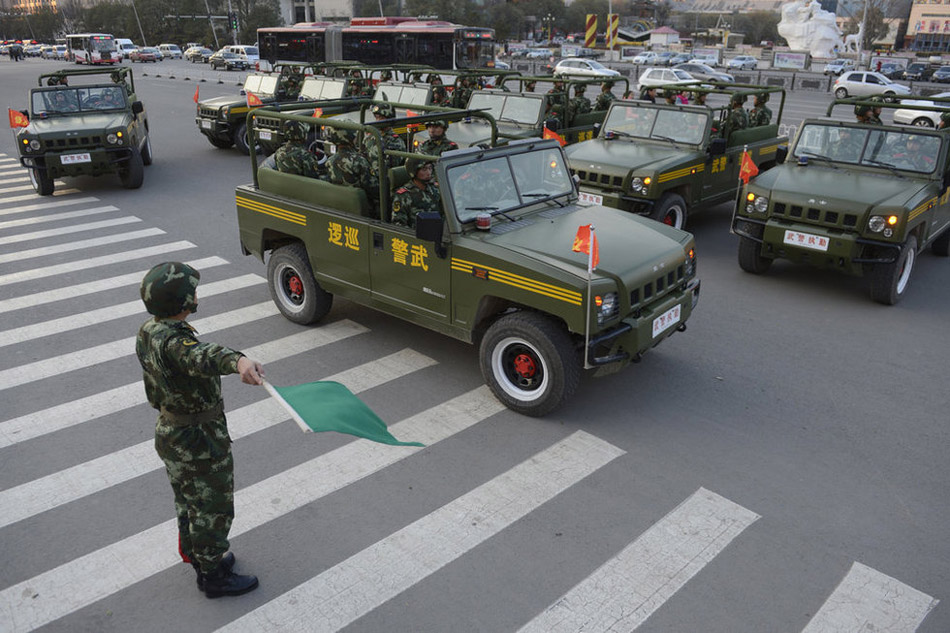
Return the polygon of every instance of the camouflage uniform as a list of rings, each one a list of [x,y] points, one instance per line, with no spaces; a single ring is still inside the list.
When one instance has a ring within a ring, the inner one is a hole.
[[[950,132],[950,112],[943,112],[940,116],[940,121],[937,126],[937,129],[943,132]]]
[[[745,99],[744,97],[734,97],[731,101],[732,108],[723,125],[722,134],[722,138],[728,139],[732,132],[748,128],[749,126],[749,119],[747,113],[742,106]]]
[[[453,93],[452,103],[452,107],[463,109],[466,107],[474,90],[471,84],[471,80],[468,76],[464,76],[456,87]]]
[[[772,117],[772,112],[766,105],[768,98],[768,93],[761,93],[755,96],[754,106],[749,113],[749,127],[757,127],[769,125]]]
[[[429,127],[441,126],[444,130],[443,135],[437,139],[430,138],[423,142],[418,148],[417,153],[429,155],[440,156],[443,152],[458,149],[458,145],[447,138],[448,124],[446,121],[435,121],[425,124]]]
[[[366,192],[370,205],[378,205],[379,187],[378,175],[364,155],[354,147],[351,135],[340,136],[339,132],[347,132],[347,130],[336,129],[337,152],[327,160],[328,179],[332,184],[347,185],[361,188]]]
[[[406,151],[406,142],[389,127],[385,129],[381,130],[383,147],[387,150]],[[379,163],[379,145],[374,137],[368,134],[364,144],[369,162],[372,167],[376,169]],[[384,160],[384,164],[389,168],[401,166],[403,162],[403,158],[399,156],[385,155]]]
[[[584,88],[582,84],[575,87],[575,95],[568,104],[568,118],[572,119],[579,114],[585,114],[591,112],[591,104],[590,100],[583,96],[584,92]]]
[[[597,96],[594,109],[599,110],[606,110],[609,108],[610,104],[616,98],[611,91],[614,82],[604,82],[602,85],[602,92]]]
[[[415,217],[421,212],[441,212],[441,196],[439,188],[434,179],[420,186],[420,182],[413,176],[412,180],[404,186],[397,189],[394,195],[392,206],[392,223],[398,226],[415,227]],[[427,163],[421,163],[419,159],[407,159],[407,171],[416,172]]]
[[[276,167],[280,172],[300,175],[309,177],[326,179],[326,169],[319,157],[306,148],[306,133],[303,125],[293,121],[285,121],[280,127],[287,141],[275,152],[274,156]]]

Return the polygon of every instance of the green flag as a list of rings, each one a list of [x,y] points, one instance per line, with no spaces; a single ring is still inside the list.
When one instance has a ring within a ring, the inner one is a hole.
[[[341,433],[348,434],[385,444],[401,446],[425,446],[417,442],[400,442],[390,434],[385,423],[363,402],[342,384],[330,381],[319,381],[287,387],[275,387],[265,382],[267,390],[290,414],[305,432],[335,431]]]

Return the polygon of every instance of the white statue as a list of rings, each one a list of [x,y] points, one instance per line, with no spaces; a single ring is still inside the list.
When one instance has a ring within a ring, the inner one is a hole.
[[[834,13],[823,10],[817,0],[795,0],[781,6],[782,19],[778,25],[778,34],[785,38],[791,50],[808,50],[813,57],[832,58],[836,56],[834,49],[842,45],[841,32],[836,23]]]
[[[844,50],[847,52],[852,52],[857,53],[863,40],[864,32],[864,24],[860,23],[858,33],[847,35],[844,41]]]

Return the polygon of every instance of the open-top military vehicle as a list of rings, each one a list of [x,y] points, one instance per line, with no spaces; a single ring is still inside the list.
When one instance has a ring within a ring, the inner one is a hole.
[[[774,259],[782,258],[820,268],[831,269],[857,276],[869,276],[871,297],[882,304],[896,304],[905,294],[918,254],[930,245],[936,255],[947,257],[950,244],[950,174],[948,170],[950,134],[921,128],[847,123],[829,119],[809,119],[802,122],[785,163],[751,180],[745,187],[733,220],[733,231],[739,236],[738,257],[741,269],[758,275],[767,271]],[[848,99],[835,101],[828,107],[828,117],[837,103],[858,109],[877,107],[934,110],[935,106],[888,104],[878,101]],[[943,100],[942,106],[950,113],[950,100]]]
[[[722,137],[730,105],[671,105],[641,101],[613,101],[596,138],[568,147],[566,151],[571,169],[579,178],[582,197],[586,201],[640,214],[679,228],[686,226],[688,214],[734,199],[739,187],[739,172],[742,153],[746,149],[761,172],[774,166],[777,148],[788,141],[778,133],[785,96],[782,88],[716,83],[715,87],[673,84],[663,88],[708,95],[709,101],[750,97],[760,93],[782,94],[778,110],[770,125],[731,131],[726,139]]]
[[[374,167],[379,176],[379,190],[370,191],[276,170],[270,158],[259,165],[252,159],[253,183],[236,188],[236,204],[242,251],[264,260],[267,253],[267,277],[274,301],[286,318],[299,323],[316,323],[328,314],[335,294],[458,339],[479,344],[481,370],[494,394],[509,408],[530,415],[545,415],[572,395],[584,367],[618,368],[634,360],[675,332],[683,330],[700,294],[693,239],[688,233],[599,206],[578,206],[577,193],[558,142],[536,139],[490,149],[459,149],[433,158],[441,193],[441,213],[419,213],[412,228],[394,225],[390,214],[394,191],[409,180],[405,167],[383,169],[386,154],[420,158],[420,154],[384,151]],[[362,125],[337,119],[305,117],[266,108],[250,114],[289,119],[302,124],[379,136],[379,129],[448,118],[452,126],[459,118],[487,116],[476,111],[441,112]],[[579,226],[595,225],[600,261],[588,283],[588,255],[571,251]]]
[[[117,174],[126,188],[140,188],[144,179],[144,166],[153,163],[147,116],[144,106],[136,97],[133,76],[129,68],[109,69],[67,69],[39,76],[38,87],[30,90],[29,125],[18,129],[16,137],[21,164],[29,170],[31,183],[39,195],[53,195],[54,179],[66,176]]]

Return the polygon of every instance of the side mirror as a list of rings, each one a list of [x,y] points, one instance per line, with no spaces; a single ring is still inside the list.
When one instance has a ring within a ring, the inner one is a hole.
[[[144,104],[140,101],[136,101],[132,103],[132,112],[137,115],[144,112]]]
[[[944,175],[942,184],[942,188],[945,189],[950,186],[950,171],[946,171]]]
[[[441,244],[444,226],[444,220],[441,214],[437,212],[420,212],[415,219],[416,238],[422,240]]]
[[[707,151],[710,156],[716,156],[725,154],[727,144],[726,139],[722,138],[716,138],[711,140],[710,144]]]
[[[787,158],[788,152],[788,145],[782,145],[777,148],[776,153],[776,164],[783,164]]]

